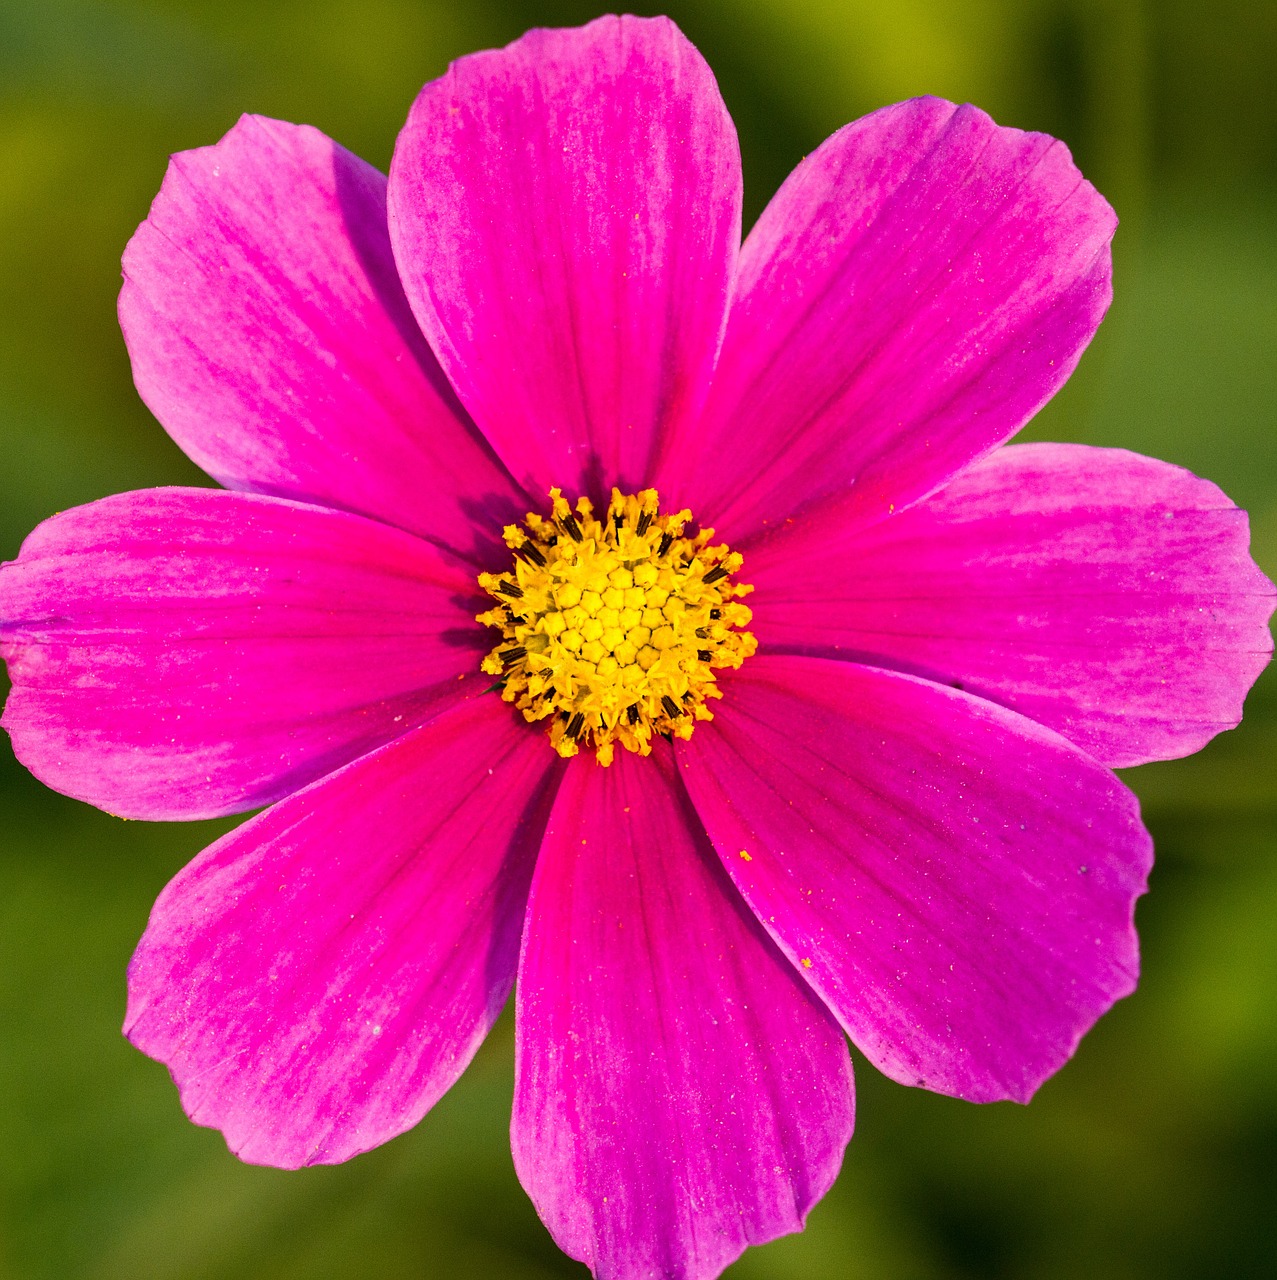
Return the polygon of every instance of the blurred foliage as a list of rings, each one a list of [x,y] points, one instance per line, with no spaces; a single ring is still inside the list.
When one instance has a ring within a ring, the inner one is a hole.
[[[1121,213],[1114,310],[1073,381],[1029,429],[1032,436],[1121,445],[1176,460],[1215,480],[1252,511],[1258,557],[1271,576],[1277,564],[1277,9],[1267,0],[832,0],[690,0],[665,6],[709,57],[741,131],[751,219],[794,162],[842,122],[885,102],[924,91],[977,102],[1005,122],[1061,135]],[[1141,990],[1107,1017],[1030,1107],[974,1107],[889,1084],[859,1059],[858,1131],[839,1182],[801,1235],[749,1253],[730,1273],[739,1277],[1120,1279],[1271,1276],[1277,1249],[1277,689],[1270,671],[1252,697],[1245,724],[1194,758],[1131,772],[1159,846],[1153,892],[1138,911],[1146,958]],[[507,1147],[512,1042],[507,1018],[459,1085],[413,1133],[346,1166],[289,1174],[239,1165],[216,1134],[186,1124],[165,1073],[119,1038],[125,965],[158,889],[222,825],[128,825],[45,791],[15,764],[5,740],[0,778],[0,1275],[34,1280],[382,1276],[542,1278],[585,1274],[557,1253],[516,1184]],[[113,313],[120,251],[159,185],[168,152],[212,142],[246,109],[316,124],[383,168],[414,92],[460,53],[512,39],[529,25],[579,23],[600,10],[573,0],[278,0],[0,0],[0,556],[14,556],[24,532],[53,511],[121,489],[202,481],[137,401]]]

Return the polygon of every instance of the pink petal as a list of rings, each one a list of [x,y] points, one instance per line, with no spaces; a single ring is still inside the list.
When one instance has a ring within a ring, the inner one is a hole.
[[[515,477],[533,492],[553,485],[605,494],[613,482],[632,490],[647,481],[650,456],[661,435],[696,419],[721,335],[739,245],[741,182],[737,137],[707,64],[667,18],[604,17],[578,30],[534,30],[505,49],[465,57],[422,91],[399,138],[390,177],[390,226],[401,276],[417,318],[464,403]]]
[[[1132,913],[1151,863],[1151,841],[1139,821],[1137,801],[1108,770],[1052,732],[996,705],[915,677],[813,658],[759,656],[728,680],[712,725],[702,726],[678,752],[682,776],[724,863],[752,908],[873,1063],[894,1079],[977,1101],[1024,1099],[1071,1055],[1083,1033],[1136,982],[1139,955]]]
[[[558,770],[553,754],[494,696],[457,708],[280,803],[204,850],[160,895],[130,967],[126,1033],[140,1050],[168,1064],[192,1121],[222,1130],[232,1151],[246,1161],[287,1167],[343,1161],[414,1126],[461,1074],[501,1010],[513,978],[527,887]]]
[[[838,1027],[769,942],[725,878],[662,748],[646,760],[622,752],[606,771],[582,756],[571,764],[556,800],[534,878],[519,970],[513,1148],[519,1177],[561,1248],[587,1263],[601,1280],[651,1275],[692,1280],[715,1276],[746,1247],[801,1228],[806,1213],[833,1183],[853,1124],[850,1058]]]
[[[359,516],[268,498],[206,490],[164,489],[118,495],[53,517],[28,537],[18,560],[0,569],[0,653],[7,659],[13,686],[3,719],[21,762],[51,787],[123,816],[152,819],[207,817],[268,804],[412,727],[439,699],[475,695],[487,680],[476,672],[485,636],[473,622],[475,582],[425,541]]]
[[[734,542],[832,495],[866,520],[914,501],[1018,430],[1065,381],[1098,325],[1111,298],[1109,244],[1116,223],[1111,209],[1077,170],[1063,145],[1046,136],[1000,127],[975,108],[924,97],[881,110],[840,130],[798,166],[763,214],[743,249],[731,319],[698,441],[673,440],[655,482]]]
[[[472,555],[487,542],[473,519],[482,510],[495,530],[525,503],[462,411],[413,319],[394,267],[386,224],[385,177],[314,129],[245,115],[217,145],[174,156],[158,197],[125,252],[120,317],[140,394],[168,431],[194,462],[227,487],[309,499],[383,518]]]
[[[909,670],[999,701],[1056,730],[1112,767],[1190,754],[1241,719],[1243,698],[1273,651],[1267,622],[1274,608],[1274,590],[1249,557],[1247,519],[1217,487],[1174,466],[1118,450],[1035,443],[1001,449],[924,502],[868,529],[811,519],[789,526],[750,554],[747,577],[756,584],[754,630],[766,647],[855,659]]]

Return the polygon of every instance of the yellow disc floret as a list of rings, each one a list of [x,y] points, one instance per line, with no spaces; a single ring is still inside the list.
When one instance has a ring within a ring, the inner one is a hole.
[[[713,542],[712,528],[684,537],[690,511],[661,515],[655,489],[624,496],[614,488],[605,519],[599,521],[588,498],[578,498],[575,509],[553,488],[551,517],[529,514],[522,526],[507,526],[503,535],[515,558],[510,572],[481,574],[478,582],[500,605],[478,616],[478,621],[501,631],[502,639],[483,661],[482,670],[498,677],[503,699],[515,704],[529,722],[547,720],[551,744],[565,758],[591,745],[601,765],[611,764],[616,743],[646,756],[655,733],[689,738],[697,721],[713,718],[706,701],[721,697],[713,670],[739,667],[756,649],[755,636],[741,629],[751,622],[751,610],[737,601],[753,587],[732,582],[743,556]]]

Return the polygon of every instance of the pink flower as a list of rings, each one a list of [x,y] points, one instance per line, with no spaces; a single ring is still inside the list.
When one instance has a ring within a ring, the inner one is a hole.
[[[608,18],[463,59],[422,91],[399,138],[389,181],[313,129],[246,117],[216,146],[179,155],[127,252],[120,314],[140,393],[182,449],[229,490],[167,489],[116,496],[50,519],[0,573],[0,633],[14,684],[4,719],[21,760],[52,787],[129,818],[197,818],[271,806],[205,851],[163,891],[131,967],[127,1035],[171,1069],[192,1120],[219,1128],[242,1159],[290,1167],[344,1160],[413,1126],[466,1067],[518,977],[513,1151],[519,1175],[559,1245],[603,1276],[713,1277],[748,1245],[794,1230],[834,1179],[853,1123],[847,1034],[890,1077],[974,1100],[1027,1099],[1137,976],[1133,910],[1152,857],[1134,798],[1110,768],[1188,754],[1240,719],[1242,698],[1269,657],[1273,590],[1249,559],[1246,518],[1208,481],[1132,453],[1062,445],[1002,446],[1065,381],[1109,305],[1112,212],[1056,142],[931,98],[888,107],[839,131],[795,170],[741,248],[738,142],[707,65],[667,19]],[[642,505],[559,517],[514,569],[501,529],[549,508],[550,487],[602,503],[650,484],[666,512],[640,530]],[[668,513],[685,507],[724,544],[677,540]],[[493,644],[508,696],[548,715],[531,723],[489,689]],[[594,602],[579,557],[613,548]],[[473,620],[504,596],[525,610],[495,611],[504,639]],[[568,604],[553,592],[578,569],[586,584]],[[740,608],[732,558],[755,593]]]

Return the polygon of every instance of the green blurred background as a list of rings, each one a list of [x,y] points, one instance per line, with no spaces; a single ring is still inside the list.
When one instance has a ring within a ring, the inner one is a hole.
[[[1115,306],[1072,383],[1029,429],[1034,437],[1127,446],[1179,462],[1218,482],[1252,514],[1257,559],[1277,573],[1277,4],[1263,0],[791,0],[672,0],[667,7],[713,64],[742,136],[750,222],[791,166],[835,127],[881,104],[925,91],[978,103],[1002,122],[1058,134],[1119,211]],[[749,1253],[729,1274],[757,1278],[1245,1277],[1277,1275],[1277,679],[1270,670],[1250,698],[1246,723],[1193,759],[1131,772],[1159,847],[1152,893],[1138,910],[1145,957],[1141,990],[1113,1011],[1029,1108],[970,1106],[890,1084],[858,1059],[859,1126],[837,1186],[812,1215],[807,1233]],[[45,791],[14,763],[7,739],[0,746],[0,1276],[131,1278],[585,1276],[557,1253],[516,1183],[508,1151],[512,1032],[506,1019],[458,1086],[413,1133],[346,1166],[291,1174],[239,1165],[216,1134],[187,1124],[165,1071],[121,1040],[125,965],[160,886],[227,824],[129,825]],[[29,528],[52,512],[122,489],[202,481],[136,399],[114,314],[120,252],[158,187],[169,152],[213,142],[246,110],[314,124],[384,168],[412,95],[459,53],[506,42],[531,25],[576,24],[601,11],[588,3],[418,0],[0,0],[0,558],[12,558]]]

